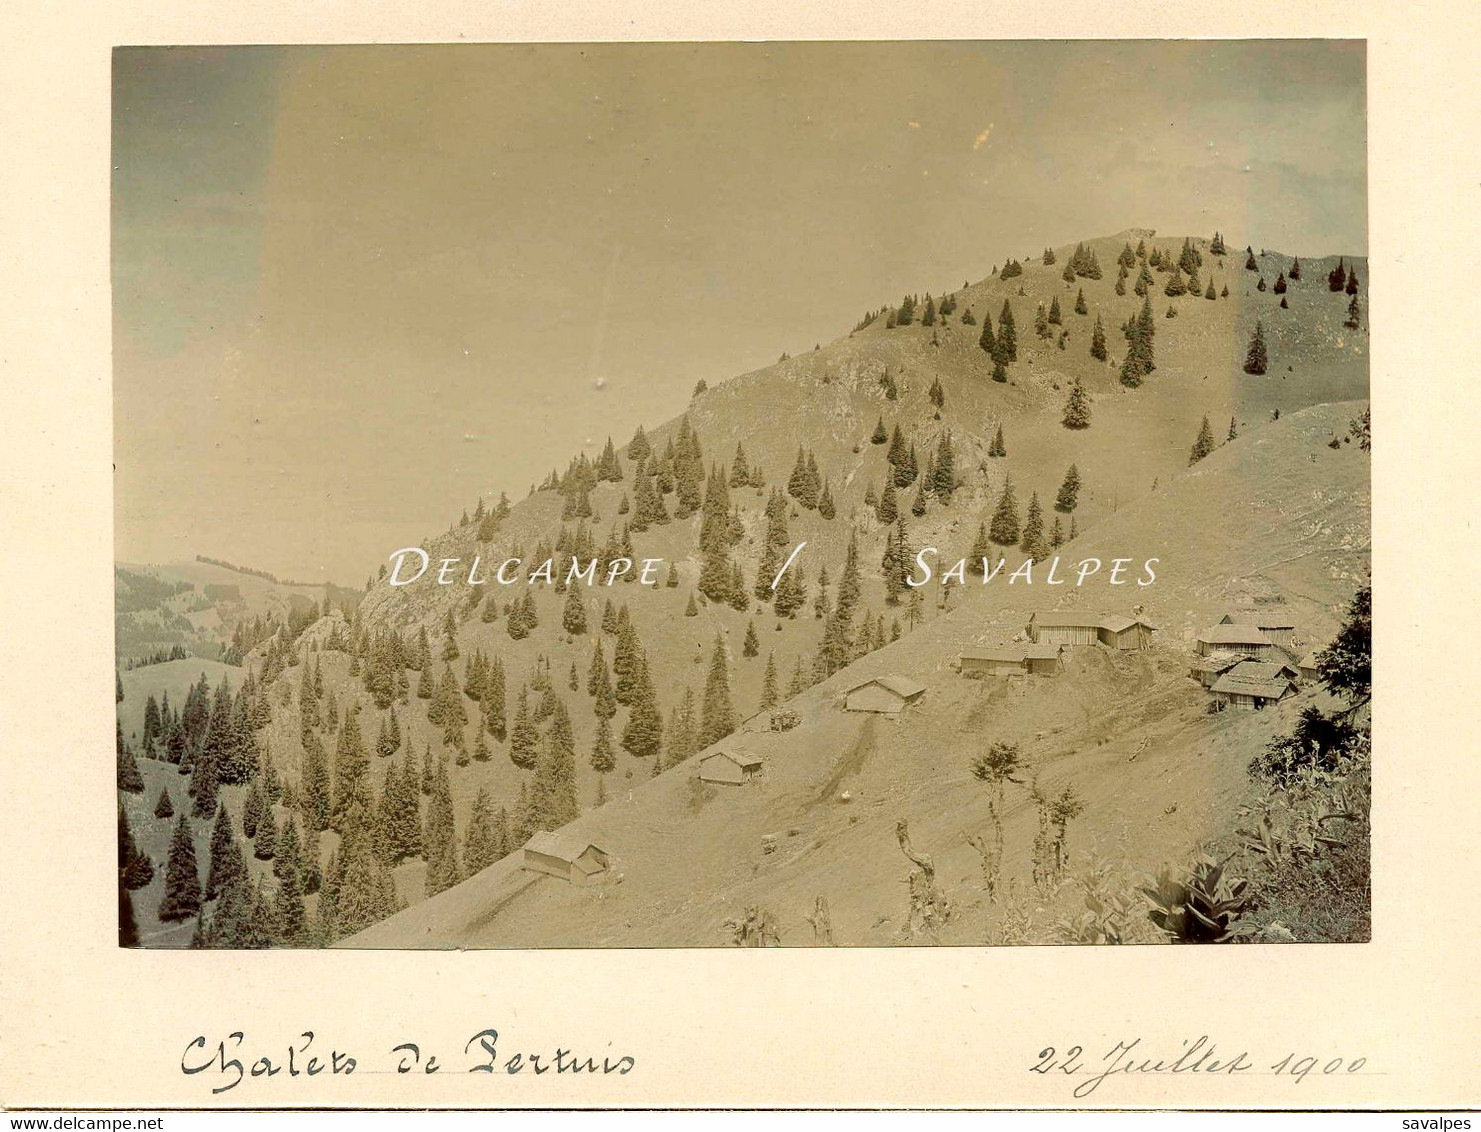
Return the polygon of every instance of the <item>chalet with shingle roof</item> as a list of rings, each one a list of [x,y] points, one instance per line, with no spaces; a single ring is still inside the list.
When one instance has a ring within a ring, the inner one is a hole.
[[[1248,710],[1259,710],[1271,703],[1278,702],[1296,691],[1296,671],[1284,663],[1252,661],[1246,660],[1220,675],[1210,689],[1216,698],[1226,704]]]
[[[1296,629],[1295,619],[1288,611],[1279,608],[1272,610],[1235,611],[1228,613],[1221,619],[1220,624],[1258,628],[1272,643],[1281,646],[1290,646],[1294,640]]]
[[[583,838],[563,831],[541,831],[534,834],[524,846],[523,867],[528,870],[552,875],[576,885],[587,885],[599,882],[608,871],[609,854]]]
[[[1272,656],[1276,647],[1274,642],[1257,627],[1221,623],[1199,631],[1196,641],[1196,650],[1199,655],[1206,656],[1222,653],[1241,655],[1253,659],[1264,659]]]
[[[1065,646],[1080,646],[1100,643],[1119,650],[1132,650],[1146,648],[1156,627],[1144,618],[1095,612],[1035,612],[1028,622],[1028,634],[1035,643]]]
[[[1061,646],[1046,644],[1017,644],[988,647],[976,647],[965,649],[960,653],[960,671],[965,675],[1005,675],[1028,674],[1051,675],[1060,670]]]
[[[846,710],[896,715],[908,705],[915,702],[924,694],[926,687],[914,679],[900,675],[887,675],[868,680],[850,689],[845,693],[844,702]]]
[[[1197,658],[1190,665],[1189,675],[1206,688],[1210,688],[1222,674],[1244,661],[1242,657],[1232,654],[1219,654],[1211,656]]]
[[[705,756],[699,763],[699,779],[704,782],[732,785],[741,785],[754,780],[759,776],[764,766],[764,758],[757,753],[734,747],[726,747]]]

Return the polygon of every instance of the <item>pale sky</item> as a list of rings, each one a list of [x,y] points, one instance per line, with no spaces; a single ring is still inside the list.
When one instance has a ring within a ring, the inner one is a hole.
[[[1141,226],[1307,255],[1366,254],[1365,85],[1361,42],[1185,43],[1105,42],[124,49],[114,55],[114,288],[117,557],[138,563],[212,555],[298,579],[358,584],[394,549],[433,534],[481,495],[514,497],[582,447],[673,417],[699,377],[713,383],[843,335],[864,311],[911,292],[950,289],[1011,256]]]

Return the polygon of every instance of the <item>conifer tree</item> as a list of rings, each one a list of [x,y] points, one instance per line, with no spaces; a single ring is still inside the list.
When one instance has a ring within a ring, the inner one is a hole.
[[[1344,291],[1347,280],[1345,264],[1343,259],[1339,257],[1339,263],[1329,274],[1328,279],[1330,292],[1337,293]]]
[[[202,893],[194,841],[187,816],[182,812],[177,821],[171,843],[166,867],[165,890],[158,914],[160,920],[167,923],[176,922],[194,917],[199,913],[202,903]]]
[[[1077,465],[1072,464],[1067,471],[1056,498],[1055,510],[1065,513],[1069,513],[1075,510],[1081,485]]]
[[[1056,515],[1054,519],[1049,537],[1049,545],[1052,550],[1057,550],[1064,544],[1065,540],[1062,526],[1060,518]]]
[[[655,775],[660,770],[672,768],[687,759],[699,749],[697,743],[697,712],[693,688],[686,688],[679,702],[671,712],[668,726],[665,731],[665,749],[661,756],[655,759]]]
[[[738,442],[735,454],[731,463],[731,469],[728,483],[728,487],[745,487],[749,480],[749,467],[742,443]]]
[[[1228,433],[1225,442],[1235,440],[1238,436],[1237,422],[1235,417],[1231,417]]]
[[[368,757],[359,727],[358,711],[347,708],[339,733],[333,764],[333,799],[330,814],[331,824],[342,833],[341,823],[353,799],[358,796],[369,806],[366,780]],[[450,666],[447,670],[447,679],[452,679]],[[459,702],[458,710],[462,710]]]
[[[1345,289],[1346,294],[1350,296],[1354,296],[1358,293],[1359,286],[1357,273],[1355,268],[1350,268],[1348,274]]]
[[[1052,299],[1048,314],[1048,322],[1053,325],[1062,325],[1062,315],[1058,295],[1054,295]]]
[[[1262,375],[1266,373],[1268,361],[1262,323],[1258,320],[1251,340],[1243,368],[1245,373],[1253,375]]]
[[[473,876],[499,859],[500,855],[494,814],[491,799],[486,788],[480,788],[472,807],[466,832],[463,858],[467,876]]]
[[[996,356],[1004,365],[1018,361],[1016,331],[1014,319],[1010,303],[1005,299],[999,318],[997,341],[999,350]]]
[[[1284,272],[1278,274],[1277,279],[1273,287],[1274,294],[1283,295],[1287,290],[1287,284]]]
[[[1121,367],[1120,378],[1122,384],[1130,389],[1139,387],[1145,377],[1153,371],[1153,346],[1155,327],[1149,300],[1145,298],[1141,313],[1124,328],[1128,343],[1126,356]]]
[[[153,813],[155,818],[164,819],[174,816],[175,810],[167,789],[161,786]]]
[[[225,888],[235,877],[246,877],[246,865],[235,836],[227,809],[224,805],[218,808],[209,847],[209,859],[206,883],[202,898],[207,901],[217,899]]]
[[[514,765],[522,769],[534,768],[538,755],[537,748],[539,737],[539,731],[531,717],[528,702],[528,689],[522,686],[518,697],[514,722],[510,734],[509,756]]]
[[[1098,314],[1092,333],[1089,353],[1097,360],[1103,362],[1107,360],[1108,354],[1104,329],[1100,316]]]
[[[1198,462],[1207,456],[1214,450],[1215,444],[1210,424],[1206,414],[1202,421],[1200,431],[1190,452],[1189,466]]]
[[[763,681],[760,704],[760,710],[768,710],[776,706],[778,702],[778,689],[774,649],[768,652],[768,658]]]
[[[1037,562],[1047,558],[1049,549],[1045,539],[1045,531],[1042,511],[1035,491],[1031,496],[1022,536],[1021,549],[1027,557]]]
[[[1247,258],[1244,266],[1246,271],[1257,271],[1260,269],[1251,248],[1247,248]]]
[[[483,712],[483,728],[492,736],[501,742],[506,736],[506,678],[502,660],[496,656],[486,670],[480,699]]]
[[[887,480],[876,509],[876,517],[881,523],[892,524],[898,516],[898,501],[893,481]]]
[[[1068,395],[1062,418],[1062,425],[1067,428],[1079,430],[1089,427],[1091,420],[1091,409],[1089,397],[1081,381],[1077,379]]]
[[[950,504],[956,487],[955,464],[955,455],[950,433],[946,432],[941,436],[934,456],[932,472],[929,484],[923,484],[924,488],[929,488],[943,504]]]
[[[1005,441],[1002,425],[998,424],[993,439],[990,443],[988,455],[993,458],[1001,458],[1007,456]]]
[[[1014,491],[1010,474],[1006,479],[990,524],[989,534],[992,541],[1001,545],[1012,545],[1018,542],[1021,533]]]
[[[563,701],[558,701],[539,754],[532,790],[532,813],[537,827],[549,830],[566,824],[580,815],[576,791],[576,772],[574,738],[570,719]]]
[[[608,718],[599,716],[589,763],[594,770],[603,776],[616,768],[616,761],[612,738],[611,724]]]
[[[277,829],[273,812],[271,807],[266,807],[262,815],[253,844],[255,857],[260,860],[272,860],[276,854]]]
[[[297,867],[287,869],[281,874],[273,904],[274,916],[280,940],[294,944],[302,938],[307,925],[306,912],[302,891],[301,870]],[[287,830],[292,831],[294,827],[289,825]]]
[[[1361,324],[1361,308],[1357,296],[1353,295],[1350,300],[1348,307],[1347,317],[1344,322],[1344,326],[1350,329],[1358,329]]]
[[[423,837],[424,854],[427,864],[424,881],[425,895],[430,897],[458,883],[461,878],[461,870],[458,856],[454,813],[446,762],[445,758],[439,763],[434,779],[433,789],[429,800]]]
[[[994,333],[990,312],[984,311],[982,329],[977,345],[992,358],[996,360],[998,349],[997,342]]]
[[[118,918],[119,922],[118,943],[119,948],[133,948],[139,945],[138,925],[129,891],[120,880],[118,888]]]
[[[117,789],[131,793],[142,793],[146,787],[132,749],[124,742],[121,730],[121,723],[116,723],[117,735]]]
[[[992,548],[985,525],[979,522],[976,534],[968,554],[968,571],[978,577],[985,576],[987,568],[985,562],[991,557]]]
[[[1293,281],[1299,281],[1301,278],[1301,270],[1299,262],[1299,258],[1295,258],[1287,272],[1288,278]]]
[[[736,722],[732,703],[727,661],[723,638],[718,632],[714,642],[711,663],[705,689],[698,746],[703,749],[722,739],[733,731]]]
[[[748,621],[742,655],[749,658],[759,655],[759,641],[753,621]]]
[[[876,427],[870,438],[872,444],[877,445],[887,443],[889,435],[885,428],[881,415]]]
[[[640,649],[635,659],[634,688],[629,717],[621,738],[621,746],[635,757],[645,758],[657,755],[661,749],[663,726],[662,715],[656,691],[645,655]]]
[[[832,520],[836,514],[836,507],[832,497],[828,481],[824,480],[821,494],[818,501],[818,513],[824,520]]]
[[[587,621],[585,605],[578,589],[574,586],[569,589],[563,612],[563,627],[567,633],[573,636],[586,634],[587,628]]]
[[[139,849],[135,841],[123,806],[119,805],[117,809],[117,830],[118,866],[121,885],[128,890],[135,890],[149,884],[154,875],[154,866],[150,858]]]

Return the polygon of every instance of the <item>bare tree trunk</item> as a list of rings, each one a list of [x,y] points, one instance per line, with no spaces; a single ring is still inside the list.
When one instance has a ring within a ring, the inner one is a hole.
[[[807,919],[814,929],[815,942],[828,946],[834,946],[829,910],[826,897],[819,895],[816,899],[813,915]]]
[[[917,853],[911,845],[909,837],[908,820],[902,819],[897,822],[897,839],[901,849],[908,859],[914,864],[929,878],[934,878],[934,865],[930,856]]]
[[[910,842],[907,820],[902,819],[897,824],[897,839],[903,853],[917,868],[907,878],[909,898],[909,915],[905,931],[911,936],[924,932],[934,937],[937,929],[950,917],[951,909],[944,893],[936,884],[934,863],[930,856],[916,852]]]

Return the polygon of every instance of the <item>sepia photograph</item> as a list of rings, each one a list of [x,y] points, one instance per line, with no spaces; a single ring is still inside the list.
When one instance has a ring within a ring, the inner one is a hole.
[[[663,948],[1364,943],[1370,939],[1371,530],[1365,45],[1360,40],[644,43],[125,48],[113,51],[111,147],[118,945],[129,948]]]

